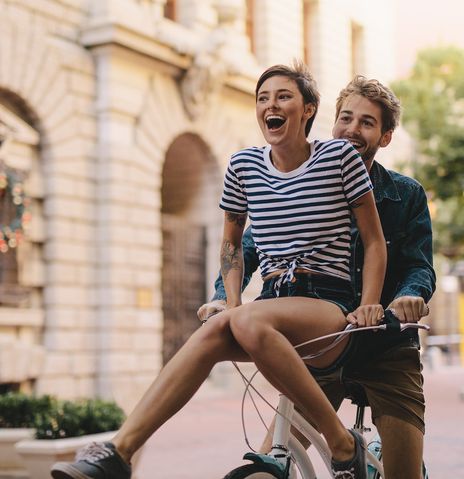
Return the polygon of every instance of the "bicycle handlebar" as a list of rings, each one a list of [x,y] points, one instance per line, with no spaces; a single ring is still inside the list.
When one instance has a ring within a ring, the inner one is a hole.
[[[356,332],[371,330],[378,331],[378,330],[402,332],[407,329],[419,329],[430,330],[430,326],[424,324],[414,323],[402,323],[390,309],[386,309],[384,312],[384,318],[382,322],[376,325],[359,327],[349,324],[344,330],[318,337],[294,346],[295,350],[312,343],[335,337],[336,338],[332,343],[313,354],[301,357],[303,359],[313,359],[326,353],[335,346],[347,335]]]
[[[386,330],[390,330],[402,332],[406,329],[419,329],[430,330],[430,326],[424,324],[414,323],[405,323],[401,322],[391,309],[386,309],[384,312],[384,320],[376,327],[379,329]]]

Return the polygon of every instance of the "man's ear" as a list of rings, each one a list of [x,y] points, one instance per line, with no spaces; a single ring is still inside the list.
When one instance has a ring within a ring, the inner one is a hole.
[[[393,130],[389,130],[384,133],[383,133],[381,138],[380,141],[380,147],[384,147],[388,146],[392,139]]]

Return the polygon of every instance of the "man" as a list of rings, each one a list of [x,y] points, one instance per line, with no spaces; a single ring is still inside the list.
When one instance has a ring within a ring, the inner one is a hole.
[[[432,239],[431,222],[425,193],[419,182],[384,168],[374,158],[378,150],[389,145],[400,116],[400,103],[391,90],[377,81],[358,76],[341,91],[336,104],[336,117],[332,136],[349,140],[362,156],[373,183],[376,202],[388,250],[388,262],[381,303],[384,307],[392,309],[401,322],[415,322],[428,313],[427,303],[435,290],[435,275],[432,263]],[[366,332],[355,334],[344,366],[313,372],[318,382],[337,410],[347,393],[345,386],[350,384],[361,385],[365,391],[371,407],[372,417],[382,441],[383,462],[387,479],[420,479],[423,449],[424,421],[424,400],[417,330],[400,333],[378,333]],[[356,295],[360,297],[362,289],[362,244],[355,224],[353,223],[351,275]],[[258,264],[257,254],[249,228],[243,238],[243,250],[245,265],[243,288],[247,285]],[[199,307],[198,316],[203,320],[225,308],[225,294],[221,277],[215,283],[216,292],[212,302]],[[269,443],[264,443],[263,450],[269,450]]]

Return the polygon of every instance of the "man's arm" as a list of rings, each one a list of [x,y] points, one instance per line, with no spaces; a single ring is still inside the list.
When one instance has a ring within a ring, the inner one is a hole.
[[[398,258],[396,260],[399,267],[398,271],[400,279],[394,300],[390,303],[389,308],[393,308],[401,321],[410,322],[416,322],[428,313],[428,308],[426,304],[432,296],[435,289],[436,278],[433,265],[432,226],[426,195],[422,187],[418,186],[405,207],[410,211],[410,216],[405,233],[405,237],[401,245]]]

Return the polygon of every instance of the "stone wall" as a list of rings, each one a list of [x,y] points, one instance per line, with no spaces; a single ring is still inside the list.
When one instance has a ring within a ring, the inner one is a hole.
[[[218,266],[218,248],[222,218],[217,202],[228,157],[241,146],[263,144],[254,118],[254,83],[259,73],[270,64],[304,56],[305,46],[324,98],[313,136],[330,137],[336,93],[352,77],[352,23],[362,26],[358,64],[363,64],[363,73],[388,81],[392,77],[391,33],[388,15],[377,15],[382,1],[254,1],[254,55],[250,48],[251,43],[245,32],[245,2],[241,0],[178,0],[178,22],[163,18],[164,0],[101,0],[95,3],[81,0],[0,0],[0,105],[26,123],[37,135],[37,163],[28,192],[36,187],[35,233],[17,251],[24,272],[21,281],[34,284],[36,299],[33,308],[0,309],[0,336],[11,346],[35,345],[38,354],[33,371],[15,379],[23,387],[67,397],[98,395],[115,399],[128,409],[161,367],[163,314],[162,305],[162,186],[164,162],[169,149],[182,134],[204,146],[209,155],[198,181],[200,190],[191,207],[207,232],[207,264],[206,285],[209,296]],[[10,331],[20,321],[25,332],[11,336]],[[13,127],[12,138],[19,138]],[[8,162],[8,151],[1,151]]]

